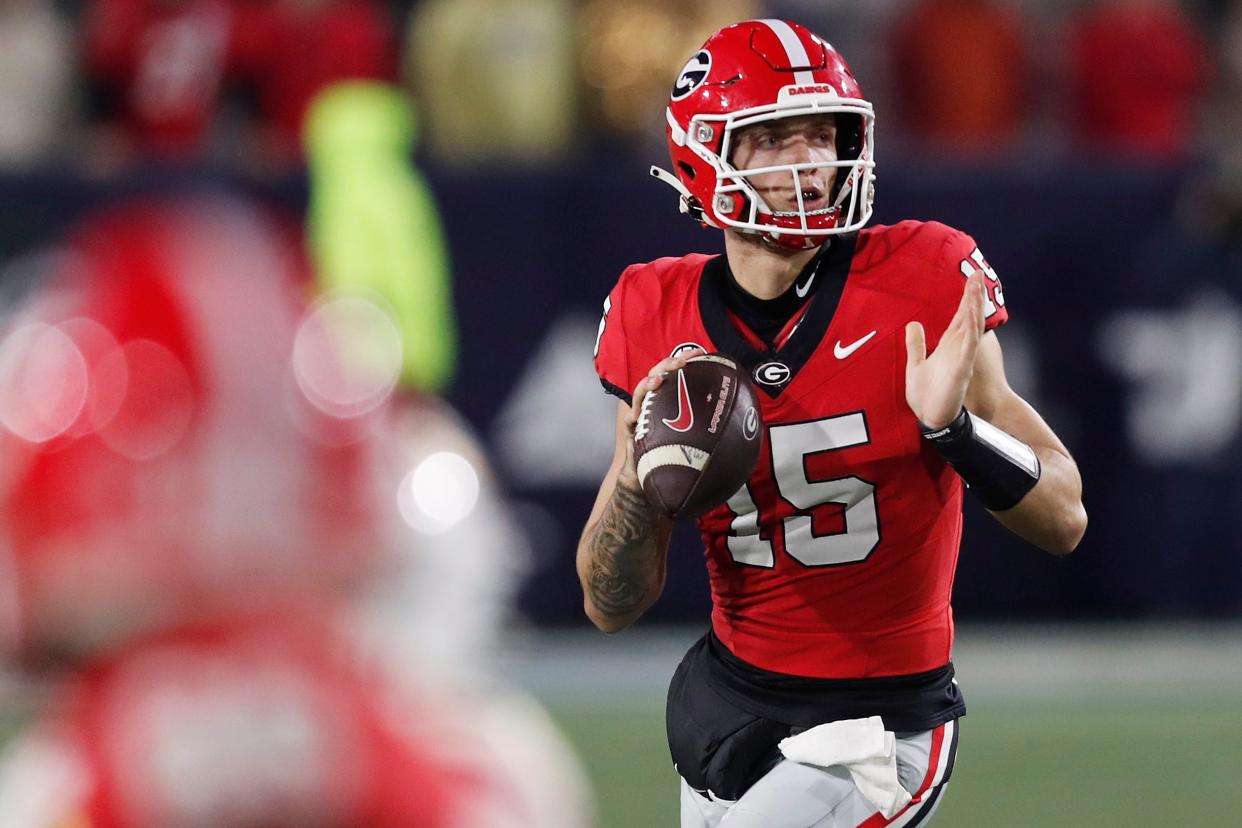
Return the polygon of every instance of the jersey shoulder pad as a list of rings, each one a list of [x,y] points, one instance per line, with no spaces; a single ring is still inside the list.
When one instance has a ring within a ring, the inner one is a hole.
[[[618,281],[618,287],[625,287],[625,300],[635,302],[665,298],[672,293],[683,292],[691,288],[693,276],[701,270],[703,265],[711,256],[704,254],[690,254],[682,257],[666,257],[627,267]]]
[[[940,257],[946,244],[955,236],[965,234],[939,222],[907,220],[893,225],[879,225],[860,231],[855,255],[865,260],[883,259],[891,256],[922,261],[925,265],[933,263]]]
[[[661,319],[665,309],[678,306],[697,288],[696,276],[711,256],[704,254],[691,254],[681,257],[668,257],[628,266],[605,301],[596,341],[595,356],[596,370],[606,390],[627,402],[632,389],[640,377],[659,358],[648,352],[653,335],[652,321]]]
[[[867,268],[881,267],[887,280],[900,283],[899,288],[910,295],[922,297],[934,306],[941,307],[952,315],[960,301],[966,280],[976,269],[984,272],[987,297],[985,312],[987,329],[995,328],[1007,320],[1003,293],[998,275],[987,262],[974,239],[967,233],[939,222],[907,220],[891,226],[879,226],[860,232],[856,267]]]

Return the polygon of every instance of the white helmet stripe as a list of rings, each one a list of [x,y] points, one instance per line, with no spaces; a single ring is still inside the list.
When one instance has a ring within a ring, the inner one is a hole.
[[[785,50],[791,66],[809,66],[811,62],[804,45],[792,28],[785,21],[777,19],[763,19],[759,21],[770,27],[780,40]],[[796,71],[794,77],[794,82],[799,85],[809,85],[815,82],[811,71]]]

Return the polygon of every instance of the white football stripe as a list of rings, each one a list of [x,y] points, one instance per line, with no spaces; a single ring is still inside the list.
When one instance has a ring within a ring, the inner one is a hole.
[[[810,66],[810,60],[803,44],[790,26],[785,21],[777,19],[762,19],[761,22],[769,26],[779,39],[784,47],[791,66]],[[807,85],[815,83],[812,71],[797,71],[794,75],[794,82],[799,85]]]
[[[708,452],[693,446],[678,444],[669,444],[654,448],[646,452],[638,461],[637,469],[640,486],[644,482],[646,477],[654,468],[671,465],[678,465],[700,471],[704,468],[709,457]]]
[[[736,363],[730,359],[719,355],[711,354],[705,354],[690,358],[687,362],[712,362],[724,365],[736,369]]]

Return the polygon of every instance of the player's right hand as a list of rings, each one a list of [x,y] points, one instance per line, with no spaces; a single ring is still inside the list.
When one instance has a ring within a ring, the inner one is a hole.
[[[625,420],[625,426],[630,437],[627,446],[627,453],[625,465],[620,472],[625,479],[637,489],[637,472],[633,449],[633,439],[639,414],[643,403],[648,394],[660,387],[667,375],[685,366],[689,359],[707,353],[703,348],[695,348],[682,351],[659,362],[650,369],[647,375],[636,386],[632,394],[632,404]]]

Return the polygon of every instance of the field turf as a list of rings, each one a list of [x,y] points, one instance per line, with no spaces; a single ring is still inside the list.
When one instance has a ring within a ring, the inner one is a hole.
[[[959,754],[951,786],[933,824],[944,826],[1094,826],[1223,826],[1242,825],[1242,698],[1202,698],[1183,702],[1118,699],[1109,702],[974,704],[962,725]],[[677,803],[676,780],[668,759],[660,706],[561,704],[551,710],[585,761],[599,800],[603,828],[676,825]]]

